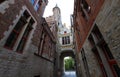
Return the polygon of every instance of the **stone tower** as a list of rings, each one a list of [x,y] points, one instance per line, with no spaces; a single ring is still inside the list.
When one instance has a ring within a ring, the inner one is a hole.
[[[53,9],[53,13],[54,19],[59,27],[62,27],[61,14],[60,9],[57,5],[56,3],[56,5]]]

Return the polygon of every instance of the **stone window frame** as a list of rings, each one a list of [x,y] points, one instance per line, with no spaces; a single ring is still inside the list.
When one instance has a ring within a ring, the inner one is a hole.
[[[48,55],[51,59],[53,57],[53,53],[54,49],[53,51],[54,47],[54,46],[50,38],[49,40],[49,46]]]
[[[82,14],[82,16],[86,19],[84,20],[88,20],[89,19],[89,15],[91,11],[91,7],[89,6],[86,0],[81,0],[80,7]]]
[[[10,3],[11,4],[14,4],[15,2],[15,0],[5,0],[1,3],[0,4],[0,13],[4,14],[6,12],[5,9],[9,8]]]
[[[62,38],[62,45],[70,44],[70,36],[65,36],[63,37]]]
[[[82,48],[81,51],[81,55],[83,63],[85,69],[86,75],[88,77],[90,77],[90,74],[88,64],[86,57],[84,48]]]
[[[22,29],[23,29],[27,22],[24,18],[24,16],[21,16],[17,23],[13,29],[10,33],[9,37],[8,37],[4,46],[5,48],[10,49],[12,50],[18,38],[21,33]]]
[[[115,77],[119,77],[120,75],[119,73],[120,69],[115,59],[114,58],[114,57],[111,52],[109,48],[102,35],[98,27],[97,28],[97,24],[95,24],[93,28],[89,37],[88,38],[89,41],[91,45],[92,50],[95,54],[100,65],[101,69],[103,73],[103,76],[106,77],[108,74],[109,76],[110,71],[108,72],[105,70],[111,70],[111,75],[113,75]],[[109,67],[107,67],[106,64],[107,64]],[[105,65],[105,60],[106,62],[106,63]]]
[[[35,22],[32,17],[28,22],[27,26],[20,41],[16,51],[20,53],[23,53],[24,47],[26,43],[30,33],[31,33],[32,28],[33,30],[33,25]]]
[[[44,28],[42,26],[41,37],[40,35],[40,40],[38,48],[38,53],[37,54],[41,56],[42,56],[44,43],[45,41],[46,33],[44,32]]]
[[[100,68],[102,72],[103,77],[107,77],[107,75],[104,67],[101,59],[97,49],[95,48],[93,48],[95,44],[93,38],[91,34],[90,35],[88,38],[90,44],[92,49],[93,54],[94,53],[97,60],[99,64]]]
[[[34,23],[32,28],[33,28],[30,33],[28,37],[27,41],[24,47],[22,54],[26,53],[23,51],[26,51],[28,48],[32,40],[31,39],[33,38],[33,34],[36,27],[37,23],[36,19],[35,19],[29,10],[25,5],[24,7],[23,5],[22,10],[20,10],[19,15],[16,15],[16,19],[14,21],[13,19],[13,24],[9,26],[9,30],[4,32],[4,36],[6,36],[0,41],[2,46],[4,47],[4,46],[6,42],[7,39],[15,26],[19,20],[25,10],[30,14],[30,18],[33,18],[35,22],[36,23]],[[21,34],[20,33],[19,40],[18,38],[12,50],[5,48],[3,49],[7,50],[6,49],[9,51],[16,51],[19,43],[21,39],[20,38],[22,38],[22,36],[26,28],[26,26],[25,26]]]
[[[38,47],[38,50],[35,54],[42,57],[46,57],[44,55],[44,50],[46,47],[48,51],[46,52],[49,54],[47,54],[49,58],[52,58],[53,56],[53,51],[52,53],[53,49],[52,51],[53,47],[53,43],[52,42],[50,37],[49,39],[49,36],[46,31],[44,27],[42,27],[46,24],[44,23],[42,23],[41,31],[40,35],[40,39]],[[48,43],[46,43],[47,41]],[[47,46],[45,45],[47,44]]]

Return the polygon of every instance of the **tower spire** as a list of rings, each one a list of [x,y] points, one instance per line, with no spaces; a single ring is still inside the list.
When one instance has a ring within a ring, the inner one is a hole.
[[[56,7],[58,7],[57,3],[56,2]]]

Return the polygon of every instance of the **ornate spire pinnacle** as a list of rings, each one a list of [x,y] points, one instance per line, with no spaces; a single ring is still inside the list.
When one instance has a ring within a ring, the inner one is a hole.
[[[55,7],[59,7],[57,5],[57,3]]]

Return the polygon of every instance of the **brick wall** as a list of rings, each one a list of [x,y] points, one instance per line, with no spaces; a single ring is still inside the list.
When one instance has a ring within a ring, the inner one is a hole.
[[[38,51],[38,47],[37,47],[39,43],[41,30],[41,19],[40,19],[42,15],[37,13],[33,8],[33,7],[29,1],[30,0],[12,0],[16,2],[14,2],[6,5],[5,4],[3,1],[4,6],[8,7],[4,9],[4,13],[3,11],[2,13],[0,9],[0,64],[0,76],[3,77],[33,77],[39,75],[41,76],[39,77],[53,77],[53,63],[50,62],[42,58],[35,55],[33,54]],[[35,19],[36,24],[33,29],[32,32],[34,34],[29,37],[33,39],[31,41],[31,39],[29,40],[28,49],[24,50],[22,54],[18,53],[15,51],[4,48],[4,45],[7,39],[7,38],[14,27],[15,25],[18,21],[21,15],[26,8],[34,19]],[[0,7],[1,9],[1,5]]]
[[[81,0],[76,0],[74,6],[75,7],[74,10],[74,17],[75,15],[74,20],[74,25],[76,26],[75,30],[76,28],[79,29],[75,31],[80,32],[78,36],[80,40],[76,40],[80,42],[81,43],[76,43],[79,45],[78,50],[80,51],[81,48],[84,42],[88,35],[90,30],[91,30],[92,27],[96,17],[101,8],[102,4],[103,4],[104,0],[96,0],[98,1],[93,0],[89,1],[90,0],[83,0],[86,1],[88,5],[90,8],[90,10],[87,14],[87,19],[83,16],[83,12],[80,10],[82,9],[81,2],[82,4]],[[82,37],[79,37],[80,36]]]

